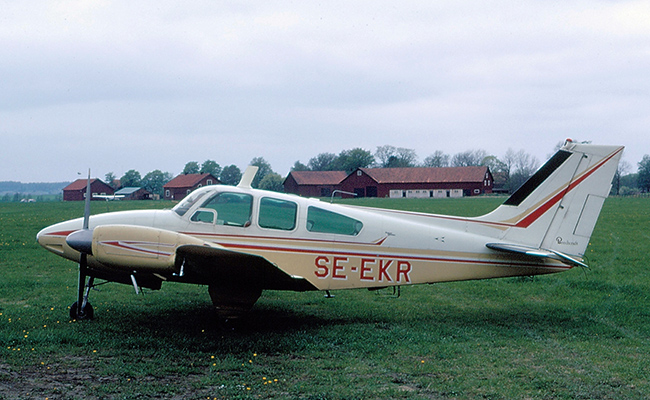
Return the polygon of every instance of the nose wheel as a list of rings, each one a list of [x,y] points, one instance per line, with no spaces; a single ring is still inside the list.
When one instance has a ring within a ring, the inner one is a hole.
[[[86,301],[85,305],[80,308],[78,306],[78,302],[74,302],[70,308],[70,318],[73,320],[89,320],[94,318],[94,311],[92,305]]]
[[[79,291],[79,296],[78,301],[75,301],[70,307],[70,318],[73,320],[89,320],[93,319],[94,315],[94,311],[92,305],[88,301],[89,294],[90,290],[93,286],[94,282],[94,277],[89,277],[87,284],[85,281],[85,277],[80,274],[80,281],[81,288]]]

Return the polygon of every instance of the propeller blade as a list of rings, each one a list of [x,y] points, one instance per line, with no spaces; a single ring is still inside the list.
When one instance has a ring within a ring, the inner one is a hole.
[[[88,229],[89,227],[90,208],[91,192],[91,179],[90,170],[89,168],[88,174],[86,192],[84,212],[83,230],[84,229]]]
[[[87,258],[90,253],[92,256],[92,233],[89,229],[91,190],[91,172],[89,168],[87,182],[84,211],[83,228],[68,235],[66,242],[70,247],[80,252],[79,272],[78,281],[78,291],[77,302],[73,304],[71,312],[73,319],[92,319],[92,310],[87,301],[87,294],[85,294],[87,274]]]

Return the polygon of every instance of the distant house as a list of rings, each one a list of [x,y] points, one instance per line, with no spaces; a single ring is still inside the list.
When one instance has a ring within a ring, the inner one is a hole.
[[[124,196],[123,199],[126,200],[148,200],[152,198],[151,193],[145,189],[141,187],[126,187],[114,192],[115,196]]]
[[[474,167],[426,168],[359,168],[348,175],[341,171],[327,173],[312,171],[292,171],[284,182],[285,192],[299,194],[305,196],[328,196],[335,190],[353,193],[358,197],[424,198],[457,197],[471,196],[492,193],[494,180],[488,167],[484,166]]]
[[[85,198],[87,183],[87,179],[78,179],[63,189],[63,201],[83,201]],[[90,182],[91,191],[92,195],[114,195],[114,189],[99,179],[91,179]],[[91,197],[91,200],[95,201],[100,199]]]
[[[200,187],[222,183],[218,179],[211,174],[207,173],[202,174],[183,174],[176,177],[163,186],[165,200],[172,200],[179,201],[192,191]]]
[[[348,175],[343,171],[291,171],[283,183],[285,193],[294,193],[306,197],[329,197],[341,182]]]

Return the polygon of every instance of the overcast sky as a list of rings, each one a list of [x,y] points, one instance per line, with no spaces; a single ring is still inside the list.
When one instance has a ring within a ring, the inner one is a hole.
[[[132,168],[144,175],[156,169],[178,175],[188,161],[216,160],[221,166],[235,164],[243,170],[254,157],[263,156],[280,175],[286,175],[297,159],[305,163],[316,154],[360,147],[375,153],[377,146],[390,145],[415,149],[421,161],[438,149],[452,155],[469,149],[482,149],[501,158],[508,148],[522,149],[545,161],[557,143],[568,137],[600,144],[621,144],[627,147],[624,158],[634,167],[650,149],[650,1],[351,1],[189,1],[0,1],[0,180],[31,182],[70,181],[91,167],[95,178],[112,172],[119,177]]]

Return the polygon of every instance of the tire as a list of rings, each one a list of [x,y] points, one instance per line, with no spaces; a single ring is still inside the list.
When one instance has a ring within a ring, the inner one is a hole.
[[[85,307],[83,308],[82,313],[78,316],[77,309],[77,302],[74,302],[70,307],[70,318],[73,320],[90,320],[94,318],[94,309],[90,303],[86,303]]]

